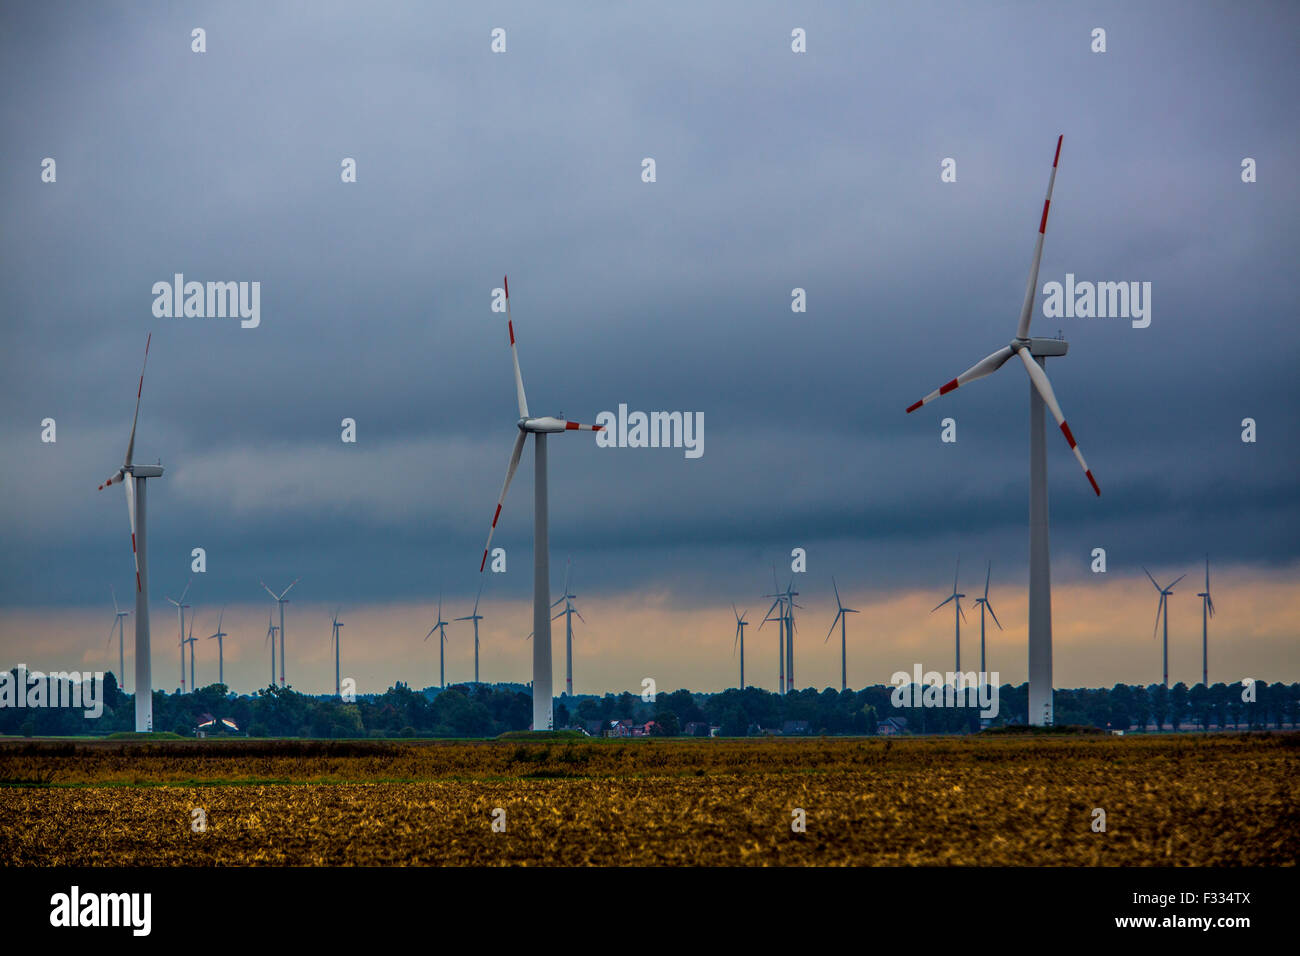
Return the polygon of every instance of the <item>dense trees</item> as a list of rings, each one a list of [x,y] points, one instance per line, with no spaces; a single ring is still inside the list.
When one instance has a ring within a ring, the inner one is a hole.
[[[528,728],[531,717],[531,697],[517,685],[455,685],[442,690],[415,691],[401,681],[383,694],[362,696],[350,703],[331,696],[309,696],[271,686],[245,696],[232,695],[224,685],[212,685],[184,695],[154,692],[154,727],[192,736],[202,715],[230,719],[249,735],[332,738],[398,736],[485,737]],[[630,693],[558,698],[555,710],[557,727],[575,726],[598,731],[614,720],[655,721],[654,733],[670,737],[685,732],[689,724],[718,727],[723,737],[800,730],[816,735],[875,735],[881,719],[904,717],[908,733],[962,733],[980,728],[979,707],[894,706],[894,688],[880,685],[857,691],[803,688],[782,696],[753,687],[702,695],[681,688],[648,702]],[[1114,729],[1248,729],[1295,727],[1300,716],[1300,684],[1258,682],[1248,688],[1241,684],[1118,686],[1108,689],[1062,689],[1054,693],[1057,724],[1085,724]],[[102,716],[87,718],[81,708],[15,707],[0,695],[0,734],[49,736],[114,733],[133,729],[133,697],[122,693],[111,672],[102,681]],[[998,688],[998,714],[991,724],[1025,723],[1027,708],[1027,684]]]

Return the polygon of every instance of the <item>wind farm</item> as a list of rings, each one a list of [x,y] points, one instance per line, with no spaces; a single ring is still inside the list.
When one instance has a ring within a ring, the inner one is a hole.
[[[0,510],[0,863],[61,884],[13,901],[20,923],[87,880],[74,867],[192,868],[156,892],[157,932],[231,896],[265,921],[301,909],[297,873],[267,893],[254,868],[397,866],[825,866],[934,868],[860,889],[884,904],[957,898],[940,881],[971,866],[1017,867],[981,916],[1010,927],[1011,900],[1071,927],[1144,912],[1128,895],[1061,885],[1056,872],[1085,865],[1136,882],[1139,867],[1239,869],[1149,891],[1200,893],[1300,856],[1300,633],[1300,389],[1293,275],[1300,187],[1287,173],[1297,14],[1276,4],[1243,16],[1197,4],[1170,14],[1141,6],[1092,22],[1050,5],[1031,13],[978,1],[946,10],[787,7],[498,9],[231,7],[208,17],[144,8],[124,17],[18,3],[0,31],[0,67],[14,108],[0,111],[5,229]],[[562,878],[509,900],[560,895],[548,915],[628,907]],[[397,897],[360,900],[347,873],[331,883],[330,917],[411,911]],[[690,912],[696,899],[675,886],[676,908],[643,893],[633,907]],[[87,493],[95,483],[127,498],[127,514]],[[420,897],[468,911],[434,879]]]

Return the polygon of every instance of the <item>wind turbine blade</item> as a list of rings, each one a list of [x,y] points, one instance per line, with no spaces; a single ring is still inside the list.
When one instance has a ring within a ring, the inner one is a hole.
[[[557,620],[564,616],[566,612],[562,611],[553,617],[552,620]]]
[[[1058,139],[1046,196],[1042,211],[1038,233],[1036,238],[1030,273],[1024,300],[1019,318],[1016,335],[1017,339],[1024,339],[1028,337],[1037,285],[1046,226],[1063,137],[1063,133]]]
[[[962,608],[959,599],[956,604],[956,607],[961,620],[964,622],[965,620],[964,610]]]
[[[1210,617],[1213,617],[1215,613],[1215,608],[1214,603],[1211,597],[1207,593],[1207,606],[1208,612]]]
[[[835,628],[835,626],[843,615],[843,609],[841,608],[837,613],[831,625],[825,640],[824,643],[828,641]]]
[[[1154,588],[1159,592],[1163,591],[1147,569],[1143,566],[1142,568],[1144,572],[1153,585]]]
[[[124,461],[124,468],[129,467],[133,462],[133,452],[141,398],[143,381],[151,339],[151,333],[147,336],[145,356],[139,381],[136,404],[132,427]]]
[[[142,590],[137,545],[137,537],[135,498],[135,480],[133,474],[127,472],[123,484],[127,500],[133,556],[138,592]]]
[[[955,568],[954,577],[954,581],[953,594],[956,595],[957,591],[957,586],[960,562],[958,557]]]
[[[509,337],[517,395],[518,410],[521,418],[528,418],[529,415],[524,386],[522,379],[518,357],[516,343],[510,311],[510,302],[508,288],[508,276],[504,276],[503,280],[507,311]]]
[[[187,583],[186,587],[183,591],[180,599],[180,603],[183,603],[188,592],[188,591],[192,585],[192,578]]]
[[[1185,578],[1187,574],[1183,574],[1176,579],[1167,587],[1166,591],[1171,591],[1175,585]]]
[[[842,608],[842,603],[839,596],[836,582],[834,576],[832,577],[833,587],[837,603],[837,608]]]
[[[115,591],[115,587],[111,586],[111,592],[113,600],[115,612],[121,611],[116,600]],[[1207,591],[1208,589],[1208,569],[1207,571]]]
[[[987,356],[955,378],[907,408],[907,414],[966,384],[987,376],[1001,367],[1011,356],[1013,351],[1008,345]]]
[[[474,616],[477,616],[477,613],[485,580],[481,582],[476,599],[473,612],[472,612]]]
[[[279,599],[277,595],[263,582],[259,582],[267,592],[274,600],[278,601]]]
[[[956,594],[950,596],[934,608],[933,608],[931,613],[939,609],[944,606],[951,601],[956,600]]]
[[[297,578],[283,591],[279,597],[281,601],[289,592],[302,578]]]
[[[581,613],[578,609],[574,608],[573,613],[585,624],[587,623]]]
[[[592,424],[585,424],[573,421],[565,420],[565,430],[576,430],[603,431],[605,426]]]
[[[1158,633],[1159,628],[1161,613],[1164,607],[1166,596],[1164,591],[1161,591],[1156,611],[1155,622],[1153,626],[1153,641]]]
[[[999,629],[1002,630],[1003,628],[998,619],[990,602],[986,600],[984,603]]]
[[[525,431],[519,431],[514,443],[504,483],[496,507],[485,546],[480,568],[480,573],[482,573],[486,563],[486,559],[490,549],[490,545],[507,491],[517,468],[521,455],[526,436]]]
[[[1100,489],[1082,454],[1068,425],[1045,372],[1031,356],[1028,348],[1021,348],[1019,354],[1035,387],[1051,412],[1096,494],[1100,497]]]
[[[988,567],[986,573],[986,585],[984,595],[985,600],[987,601],[991,576],[991,559],[988,563]]]
[[[224,606],[219,614],[218,631],[220,633],[224,615]]]

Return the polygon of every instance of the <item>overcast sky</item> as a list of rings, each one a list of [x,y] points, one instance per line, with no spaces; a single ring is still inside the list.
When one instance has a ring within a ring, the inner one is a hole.
[[[571,556],[576,590],[603,608],[605,671],[654,646],[684,674],[713,673],[717,649],[664,638],[665,619],[717,621],[726,651],[732,600],[761,616],[775,563],[786,581],[793,547],[808,551],[803,594],[829,624],[831,574],[861,603],[947,593],[960,554],[963,591],[977,595],[986,559],[1010,608],[1026,591],[1028,486],[1026,377],[1017,363],[910,416],[903,409],[1013,337],[1057,134],[1064,134],[1032,330],[1071,342],[1047,372],[1103,493],[1096,499],[1058,433],[1049,431],[1053,580],[1080,595],[1070,613],[1091,615],[1087,589],[1197,571],[1206,554],[1243,589],[1280,599],[1300,583],[1297,223],[1296,7],[1290,4],[947,4],[662,4],[604,7],[581,4],[6,4],[0,11],[0,278],[4,347],[0,351],[0,657],[32,660],[52,636],[97,647],[111,585],[128,605],[133,581],[126,507],[117,489],[95,489],[123,460],[146,335],[153,334],[135,457],[167,468],[148,488],[154,621],[189,578],[191,548],[207,550],[195,602],[266,612],[260,577],[278,589],[300,575],[298,601],[373,615],[435,602],[439,590],[465,615],[517,420],[505,320],[490,304],[506,272],[530,411],[588,421],[619,408],[703,413],[705,450],[598,448],[590,433],[562,434],[549,444],[553,589]],[[242,329],[237,319],[155,318],[151,287],[178,272],[188,280],[261,282],[260,326]],[[509,570],[490,579],[484,601],[525,610],[531,593],[532,449],[528,448],[496,533]],[[1150,327],[1119,318],[1044,318],[1042,285],[1075,280],[1151,282]],[[1238,636],[1270,619],[1268,678],[1300,679],[1294,617],[1215,595],[1236,608]],[[375,626],[376,682],[406,677],[411,643]],[[913,618],[917,634],[943,637],[927,605]],[[1184,640],[1200,615],[1189,577]],[[1111,674],[1057,669],[1057,685]],[[1089,573],[1095,547],[1107,549],[1107,575]],[[344,417],[356,419],[356,444],[339,440]],[[940,441],[942,418],[956,419],[956,443]],[[1132,630],[1148,640],[1153,599]],[[340,181],[343,158],[356,159],[357,182]],[[493,27],[506,29],[506,53],[491,52]],[[806,30],[807,53],[791,52],[793,28]],[[57,420],[57,442],[40,441],[44,418]],[[1106,53],[1091,52],[1093,28],[1106,29]],[[807,313],[791,312],[794,288],[806,289]],[[665,618],[635,616],[651,595]],[[206,30],[206,53],[191,52],[193,28]],[[956,160],[956,182],[940,182],[943,159]],[[1245,417],[1257,421],[1257,442],[1240,440]],[[41,182],[44,158],[56,160],[57,182]],[[323,690],[324,671],[298,683]],[[1241,181],[1247,156],[1259,181]]]

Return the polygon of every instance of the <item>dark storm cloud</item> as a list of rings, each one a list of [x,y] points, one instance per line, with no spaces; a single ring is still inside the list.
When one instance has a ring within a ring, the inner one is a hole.
[[[810,548],[819,572],[841,568],[879,586],[925,584],[958,553],[1024,564],[1027,502],[1027,382],[1016,366],[908,417],[904,407],[1012,337],[1056,133],[1066,134],[1040,280],[1151,281],[1151,328],[1116,319],[1035,319],[1036,334],[1068,336],[1071,354],[1047,370],[1105,495],[1096,501],[1058,435],[1049,435],[1054,552],[1063,574],[1081,570],[1092,547],[1106,546],[1122,567],[1215,558],[1270,565],[1297,558],[1295,222],[1294,8],[910,6],[904,8],[654,5],[613,10],[506,5],[493,8],[100,5],[7,5],[0,43],[4,329],[1,601],[84,604],[130,576],[122,496],[93,489],[121,460],[146,332],[154,331],[137,457],[169,468],[150,491],[155,589],[183,586],[191,546],[209,549],[209,599],[256,597],[256,579],[303,576],[315,599],[384,599],[477,586],[475,569],[515,428],[504,319],[489,311],[490,293],[507,270],[531,410],[591,421],[603,409],[703,411],[705,456],[687,461],[679,450],[598,449],[572,434],[553,442],[551,491],[554,558],[573,553],[591,589],[669,586],[698,597],[758,588],[795,545]],[[261,281],[261,322],[153,318],[151,285],[179,271],[189,279]],[[527,593],[532,507],[530,450],[506,505],[498,540],[512,555],[508,589]],[[58,446],[38,443],[43,417],[59,420]],[[939,443],[939,419],[957,418],[958,444]],[[493,26],[508,29],[508,54],[487,51]],[[342,417],[358,420],[358,445],[338,442]],[[1088,52],[1091,27],[1108,29],[1108,53]],[[58,184],[39,183],[42,157],[58,159]],[[791,27],[808,30],[809,53],[790,53]],[[1241,157],[1259,161],[1259,183],[1240,182]],[[339,183],[342,157],[358,160],[358,183]],[[191,27],[207,29],[208,53],[189,52]],[[939,161],[957,158],[958,182],[939,183]],[[1258,444],[1238,440],[1245,416],[1259,421]],[[808,313],[789,311],[793,287],[807,289]],[[658,183],[640,182],[643,156],[656,158]]]

